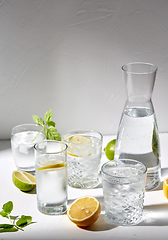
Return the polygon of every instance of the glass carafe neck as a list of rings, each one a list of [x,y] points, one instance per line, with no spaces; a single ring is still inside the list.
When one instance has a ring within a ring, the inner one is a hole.
[[[122,69],[123,70],[127,88],[127,93],[128,99],[126,99],[130,102],[149,102],[151,99],[156,76],[157,68],[155,65],[147,63],[136,62],[134,63],[130,63],[123,66]]]

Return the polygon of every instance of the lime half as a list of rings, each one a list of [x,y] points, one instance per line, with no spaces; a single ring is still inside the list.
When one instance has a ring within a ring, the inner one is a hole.
[[[36,179],[32,174],[19,170],[15,170],[17,171],[13,171],[12,176],[12,180],[15,186],[21,190],[21,191],[25,191],[26,192],[30,191],[36,187]]]
[[[109,160],[114,160],[115,149],[116,139],[114,139],[110,141],[104,149],[106,156]]]

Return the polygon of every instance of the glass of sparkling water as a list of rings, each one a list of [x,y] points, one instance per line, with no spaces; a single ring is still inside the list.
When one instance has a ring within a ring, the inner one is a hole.
[[[103,165],[101,169],[102,173],[103,185],[103,190],[105,209],[105,219],[115,225],[135,225],[141,222],[143,213],[143,208],[145,189],[146,177],[146,173],[147,169],[145,165],[139,161],[126,159],[120,159],[116,161],[109,161]]]
[[[39,211],[45,214],[50,215],[57,215],[66,212],[67,208],[67,145],[60,141],[48,140],[43,141],[43,142],[35,144],[34,149],[35,147],[35,155],[36,163],[35,161],[36,171],[36,180],[37,202],[37,206]]]
[[[35,143],[43,141],[45,138],[44,132],[40,132],[43,128],[35,124],[23,124],[14,127],[11,132],[11,144],[12,152],[14,159],[16,167],[24,171],[35,171],[35,166],[34,149],[34,145]]]
[[[102,134],[96,131],[92,130],[84,130],[79,129],[75,130],[72,130],[68,131],[62,135],[62,141],[66,143],[68,146],[67,154],[68,172],[68,185],[75,188],[92,188],[96,187],[99,183],[100,163],[102,152],[102,141],[103,137]]]

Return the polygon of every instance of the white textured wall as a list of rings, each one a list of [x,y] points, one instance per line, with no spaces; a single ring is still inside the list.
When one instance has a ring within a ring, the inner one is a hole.
[[[93,128],[105,134],[116,134],[120,118],[126,98],[124,82],[121,66],[126,63],[134,61],[141,61],[150,62],[158,66],[157,78],[153,94],[153,101],[160,132],[168,131],[168,32],[168,0],[162,0],[4,0],[0,0],[0,139],[9,139],[12,126],[23,123],[32,123],[32,114],[36,114],[42,117],[47,110],[51,108],[54,114],[54,120],[60,133],[73,128]]]

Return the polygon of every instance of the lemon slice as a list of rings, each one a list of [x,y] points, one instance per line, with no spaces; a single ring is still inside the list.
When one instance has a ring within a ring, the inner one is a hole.
[[[163,191],[166,198],[168,199],[168,178],[165,178],[163,182]]]
[[[50,165],[38,168],[38,170],[42,170],[51,169],[55,169],[62,168],[68,165],[66,164],[68,163],[58,163],[56,164]]]
[[[67,143],[68,142],[71,144],[66,143],[68,144],[68,148],[67,152],[68,154],[73,156],[76,157],[83,157],[85,155],[86,151],[87,147],[88,149],[87,143],[88,145],[92,143],[92,140],[88,137],[81,135],[74,135],[67,139]],[[88,153],[88,155],[91,155],[91,153]]]
[[[12,176],[12,180],[15,186],[21,190],[21,191],[25,191],[26,192],[30,191],[36,187],[36,179],[32,174],[19,170],[15,170],[17,171],[13,171]]]
[[[78,226],[82,227],[86,227],[89,226],[95,222],[96,222],[99,217],[101,211],[101,207],[100,203],[95,197],[91,196],[82,196],[84,197],[80,197],[71,203],[72,204],[68,207],[67,214],[68,218],[74,223]]]
[[[67,141],[71,143],[80,144],[88,144],[92,143],[92,140],[89,138],[85,136],[79,135],[73,135],[75,136],[70,137]]]

